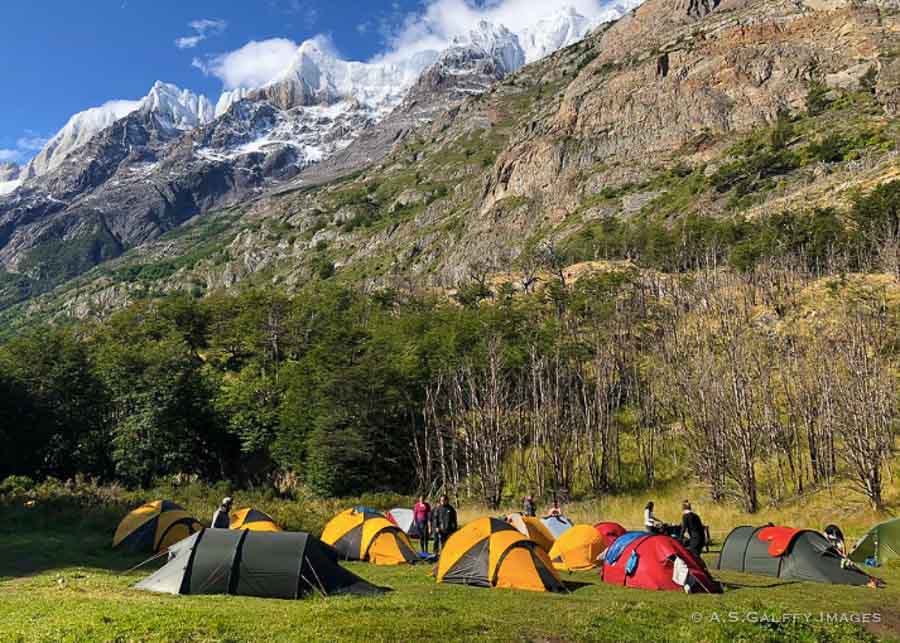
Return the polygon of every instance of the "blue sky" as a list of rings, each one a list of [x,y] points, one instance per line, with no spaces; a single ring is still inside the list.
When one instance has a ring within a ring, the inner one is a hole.
[[[25,161],[35,154],[43,140],[55,133],[73,113],[116,99],[140,99],[158,79],[207,95],[215,103],[225,84],[246,77],[246,69],[229,67],[236,61],[262,68],[276,55],[282,58],[292,45],[320,34],[327,35],[344,59],[363,60],[445,40],[482,17],[508,22],[529,19],[537,12],[547,13],[568,4],[588,13],[600,5],[600,0],[36,0],[5,2],[0,15],[0,160]],[[226,56],[230,52],[245,52],[247,57]],[[265,46],[245,48],[253,40]]]

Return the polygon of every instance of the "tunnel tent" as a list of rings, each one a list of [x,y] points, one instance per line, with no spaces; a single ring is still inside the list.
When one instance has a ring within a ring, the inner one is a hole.
[[[322,541],[335,548],[342,559],[368,561],[377,565],[392,565],[416,563],[419,559],[407,535],[396,525],[391,522],[382,514],[369,508],[358,507],[345,510],[338,514],[326,525],[321,537]]]
[[[824,535],[815,531],[777,526],[754,527],[750,526],[741,526],[734,529],[725,540],[717,564],[718,569],[770,576],[782,579],[853,585],[868,585],[873,579],[838,553]]]
[[[133,510],[120,522],[114,535],[112,544],[114,548],[121,547],[135,552],[150,553],[163,552],[172,545],[203,529],[203,525],[199,521],[177,504],[168,500],[157,500],[147,503]]]
[[[862,564],[870,560],[877,565],[882,565],[891,560],[900,558],[900,517],[877,525],[871,529],[865,535],[856,545],[849,555],[853,561]]]
[[[540,519],[518,513],[513,513],[506,516],[506,522],[516,528],[519,532],[532,540],[549,553],[553,546],[555,539],[553,535],[544,525]]]
[[[594,525],[594,529],[601,535],[604,541],[605,547],[609,547],[619,537],[627,533],[625,528],[621,524],[613,522],[599,522]]]
[[[269,515],[255,508],[244,508],[232,513],[230,517],[230,529],[277,532],[282,530]]]
[[[533,591],[566,591],[546,552],[533,541],[503,520],[485,517],[470,523],[450,536],[441,553],[436,574],[437,582],[489,587],[519,589]]]
[[[561,515],[559,516],[547,516],[540,519],[541,523],[545,526],[555,539],[558,539],[562,534],[573,526],[573,523],[566,517]]]
[[[206,529],[170,547],[168,563],[136,585],[137,589],[160,593],[197,595],[204,594],[224,594],[270,598],[297,599],[312,593],[328,595],[346,594],[365,595],[377,594],[383,591],[341,567],[335,551],[310,534],[298,532],[272,532],[240,530]]]
[[[649,590],[682,591],[689,593],[722,593],[722,586],[711,577],[702,560],[685,548],[683,544],[670,536],[645,532],[629,532],[615,541],[603,563],[602,580],[609,584]]]
[[[580,571],[592,569],[601,564],[600,555],[606,548],[605,539],[592,525],[575,525],[560,536],[553,545],[549,553],[550,559],[556,569],[566,571]]]

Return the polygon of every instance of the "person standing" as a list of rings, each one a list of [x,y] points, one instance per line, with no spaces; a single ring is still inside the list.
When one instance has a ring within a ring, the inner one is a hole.
[[[439,504],[433,513],[434,535],[434,544],[435,554],[440,555],[443,546],[451,534],[456,531],[458,527],[456,510],[450,504],[447,495],[442,495],[439,500]]]
[[[525,497],[523,508],[523,516],[534,517],[536,516],[536,506],[533,499],[533,496],[530,494]]]
[[[432,507],[426,502],[424,496],[419,496],[418,500],[413,509],[414,517],[414,522],[419,538],[421,550],[428,553],[429,531],[429,524],[431,520]]]
[[[562,514],[562,511],[557,500],[554,500],[552,507],[550,508],[545,517],[561,518]]]
[[[648,531],[654,533],[664,533],[665,529],[664,523],[656,518],[654,514],[654,503],[651,501],[646,504],[644,512],[644,528]]]
[[[697,558],[702,560],[701,555],[703,549],[706,543],[705,530],[702,522],[699,516],[693,512],[690,502],[684,499],[682,509],[681,535],[687,549],[696,555]]]
[[[228,529],[230,526],[230,512],[233,504],[233,500],[231,497],[227,497],[222,500],[220,507],[214,513],[212,521],[212,528],[221,529]]]

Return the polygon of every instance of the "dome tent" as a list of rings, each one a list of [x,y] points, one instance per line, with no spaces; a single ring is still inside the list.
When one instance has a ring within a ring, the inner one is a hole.
[[[123,547],[136,552],[151,553],[163,552],[171,546],[204,528],[200,522],[176,503],[166,500],[157,500],[145,504],[130,512],[119,524],[113,539],[113,547]]]
[[[553,535],[543,524],[540,520],[534,517],[525,516],[520,513],[515,513],[507,515],[506,522],[513,526],[521,533],[532,540],[549,553],[554,543],[555,539]]]
[[[467,525],[450,536],[442,550],[437,569],[437,582],[538,591],[565,591],[564,587],[544,550],[506,522],[493,518],[481,518]]]
[[[384,515],[390,522],[396,525],[408,536],[412,538],[419,538],[418,530],[414,520],[414,513],[412,509],[402,508],[393,508]]]
[[[725,540],[718,561],[717,569],[723,569],[795,580],[854,585],[868,585],[872,580],[869,576],[851,564],[835,550],[824,535],[814,531],[775,526],[758,527],[742,526],[733,530]]]
[[[626,529],[618,523],[612,522],[599,522],[594,525],[594,529],[602,536],[606,547],[609,547],[618,537],[623,535],[626,533]]]
[[[419,560],[406,534],[396,525],[387,520],[384,515],[368,508],[358,507],[345,510],[337,515],[326,525],[322,535],[322,541],[334,547],[343,560],[366,560],[377,565],[393,565],[417,562]]]
[[[310,534],[295,532],[266,532],[242,530],[206,529],[172,546],[169,551],[169,561],[152,575],[135,585],[136,589],[169,594],[225,594],[271,598],[297,599],[312,593],[369,595],[382,591],[338,565],[336,552]]]
[[[281,529],[269,515],[261,511],[254,508],[244,508],[232,513],[230,517],[230,529],[276,532],[282,531]]]
[[[871,559],[879,566],[890,560],[900,558],[900,517],[875,526],[859,541],[849,555],[853,561],[862,564]]]
[[[545,526],[555,539],[558,539],[562,534],[573,526],[573,524],[569,519],[564,516],[547,516],[540,519],[541,523]]]
[[[600,564],[599,557],[606,548],[605,540],[598,531],[589,525],[576,525],[563,533],[556,541],[550,551],[549,555],[554,567],[559,570],[578,571],[592,569]]]
[[[606,583],[640,589],[716,593],[722,593],[721,585],[710,576],[703,562],[676,540],[668,536],[646,532],[629,532],[617,538],[607,551],[602,570],[602,580]]]

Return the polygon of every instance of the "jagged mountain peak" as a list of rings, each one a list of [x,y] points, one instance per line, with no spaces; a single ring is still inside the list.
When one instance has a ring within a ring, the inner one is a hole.
[[[211,103],[205,96],[196,94],[186,89],[182,89],[173,84],[156,81],[148,94],[141,102],[141,109],[155,114],[162,119],[163,124],[178,130],[189,130],[209,122],[215,117],[215,111]]]
[[[114,100],[97,107],[87,109],[72,116],[66,124],[44,147],[27,166],[23,174],[26,179],[43,175],[59,167],[74,152],[89,142],[93,137],[119,120],[139,110],[156,115],[160,123],[170,129],[186,131],[214,119],[214,109],[206,97],[161,81],[156,81],[142,100]]]

